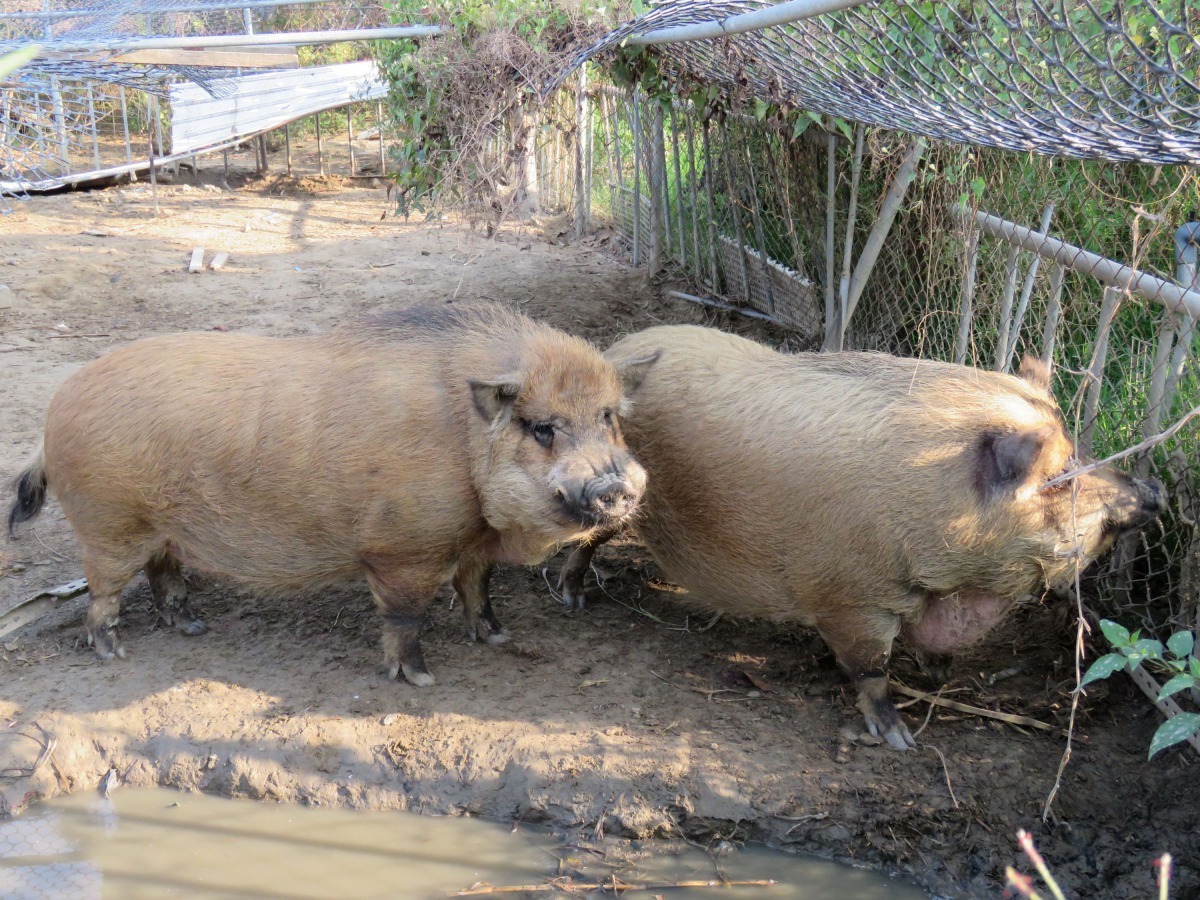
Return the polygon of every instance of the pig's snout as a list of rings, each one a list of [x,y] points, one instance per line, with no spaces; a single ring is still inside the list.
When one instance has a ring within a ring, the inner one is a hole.
[[[594,471],[590,477],[567,478],[557,486],[554,494],[572,517],[589,524],[601,524],[625,520],[635,511],[644,493],[647,476],[641,466],[631,460],[615,461],[602,471]]]
[[[1136,520],[1131,524],[1135,527],[1143,525],[1159,517],[1166,505],[1166,495],[1164,487],[1157,479],[1150,478],[1145,480],[1139,480],[1136,484],[1140,503],[1140,507],[1136,514]]]
[[[582,493],[583,509],[600,518],[622,519],[632,513],[640,499],[640,492],[622,475],[611,473],[587,482]]]
[[[1166,493],[1162,483],[1152,477],[1145,479],[1131,479],[1130,491],[1122,503],[1112,510],[1112,521],[1120,531],[1131,530],[1139,528],[1158,518],[1166,505]]]

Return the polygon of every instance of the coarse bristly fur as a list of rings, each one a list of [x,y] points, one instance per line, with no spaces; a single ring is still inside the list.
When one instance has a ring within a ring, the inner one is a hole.
[[[440,583],[455,575],[471,632],[499,642],[505,635],[480,589],[493,562],[536,563],[562,544],[631,514],[645,486],[644,470],[626,453],[615,416],[625,393],[652,361],[617,369],[586,342],[502,308],[484,305],[417,307],[353,321],[325,336],[285,339],[229,334],[183,334],[144,339],[104,356],[69,378],[54,396],[48,412],[42,456],[21,477],[10,525],[35,515],[48,482],[79,539],[92,598],[88,634],[102,656],[123,655],[115,634],[121,588],[143,567],[162,616],[192,634],[205,630],[185,599],[181,563],[262,591],[305,592],[336,582],[366,578],[384,619],[385,663],[419,685],[431,682],[416,642],[424,612]]]
[[[1111,545],[1118,529],[1145,521],[1159,509],[1160,489],[1110,469],[1097,470],[1056,491],[1038,489],[1072,464],[1072,445],[1048,389],[1049,372],[1031,360],[1017,377],[948,364],[867,353],[785,355],[748,340],[702,327],[666,325],[619,340],[606,354],[614,363],[661,350],[661,358],[634,395],[633,413],[625,419],[626,439],[648,472],[649,483],[636,528],[666,575],[705,605],[732,614],[814,625],[858,684],[868,726],[902,749],[912,741],[886,695],[884,671],[893,640],[904,630],[915,643],[943,653],[970,642],[991,627],[1017,599],[1048,584],[1061,583]],[[563,572],[567,600],[583,602],[583,579],[594,545],[579,548]]]

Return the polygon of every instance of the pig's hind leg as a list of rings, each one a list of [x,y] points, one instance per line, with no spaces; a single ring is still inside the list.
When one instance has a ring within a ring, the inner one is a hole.
[[[208,628],[196,614],[187,600],[188,591],[179,562],[167,551],[163,550],[151,557],[144,567],[156,610],[163,621],[189,636],[198,636],[207,632]]]
[[[472,642],[484,638],[489,644],[498,645],[510,641],[510,634],[502,625],[496,616],[490,601],[489,584],[493,568],[492,563],[478,557],[467,554],[460,559],[453,581],[453,588],[462,604],[469,635]]]
[[[142,566],[141,560],[134,561],[127,554],[108,552],[85,546],[84,550],[83,567],[91,598],[86,618],[87,641],[101,659],[125,658],[126,653],[119,639],[117,628],[119,624],[121,593],[124,587]]]
[[[903,751],[916,746],[915,740],[890,698],[886,669],[893,642],[900,630],[900,620],[898,616],[883,609],[843,608],[817,621],[817,629],[855,685],[857,692],[857,705],[872,736],[884,738],[892,748]]]
[[[440,584],[440,579],[425,571],[416,572],[406,568],[391,569],[373,564],[366,564],[367,580],[383,622],[384,665],[389,679],[395,679],[402,671],[406,680],[415,686],[424,687],[436,683],[425,662],[420,644],[420,635],[428,608]]]

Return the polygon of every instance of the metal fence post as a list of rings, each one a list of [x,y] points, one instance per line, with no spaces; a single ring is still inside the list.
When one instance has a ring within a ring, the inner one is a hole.
[[[964,277],[961,294],[961,304],[959,322],[954,357],[954,361],[961,365],[966,363],[967,353],[969,347],[973,318],[973,300],[975,291],[980,233],[977,227],[968,226],[965,244],[965,254]]]
[[[631,128],[634,157],[632,211],[632,264],[636,267],[640,265],[641,212],[641,172],[643,168],[643,157],[642,136],[640,124],[640,115],[639,88],[635,86],[631,95]]]
[[[699,242],[699,211],[698,192],[696,180],[696,159],[692,117],[694,110],[685,109],[684,114],[688,152],[689,178],[689,192],[691,209],[692,241],[693,260],[695,275],[698,281],[702,282],[704,277]],[[715,285],[711,286],[715,291]]]
[[[669,200],[667,188],[663,123],[663,112],[661,102],[656,99],[652,101],[650,161],[651,226],[650,261],[651,269],[656,272],[662,269],[665,257],[669,255],[671,244]]]
[[[686,269],[685,231],[684,220],[684,196],[681,167],[681,158],[677,118],[675,105],[673,101],[670,107],[670,122],[673,156],[673,163],[676,186],[675,197],[676,207],[676,229],[678,241],[678,253],[677,258],[681,266]]]
[[[723,268],[718,263],[715,211],[714,188],[712,172],[714,158],[711,151],[708,123],[706,119],[702,123],[702,153],[704,160],[704,176],[706,200],[708,246],[711,282],[710,286],[715,293],[720,293],[721,287],[720,275]]]
[[[587,126],[588,107],[586,95],[587,84],[586,65],[580,66],[578,90],[576,98],[575,149],[575,197],[574,224],[575,240],[581,240],[587,224],[587,198],[585,192],[585,177],[586,151],[585,130]]]

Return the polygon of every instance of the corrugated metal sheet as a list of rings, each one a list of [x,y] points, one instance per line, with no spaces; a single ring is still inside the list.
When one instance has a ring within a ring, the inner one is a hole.
[[[386,95],[386,87],[380,78],[375,63],[367,61],[311,68],[265,72],[226,80],[234,89],[229,97],[215,98],[197,85],[190,83],[171,85],[169,97],[171,112],[171,145],[173,154],[188,153],[277,127],[306,115],[363,100],[379,99]]]

